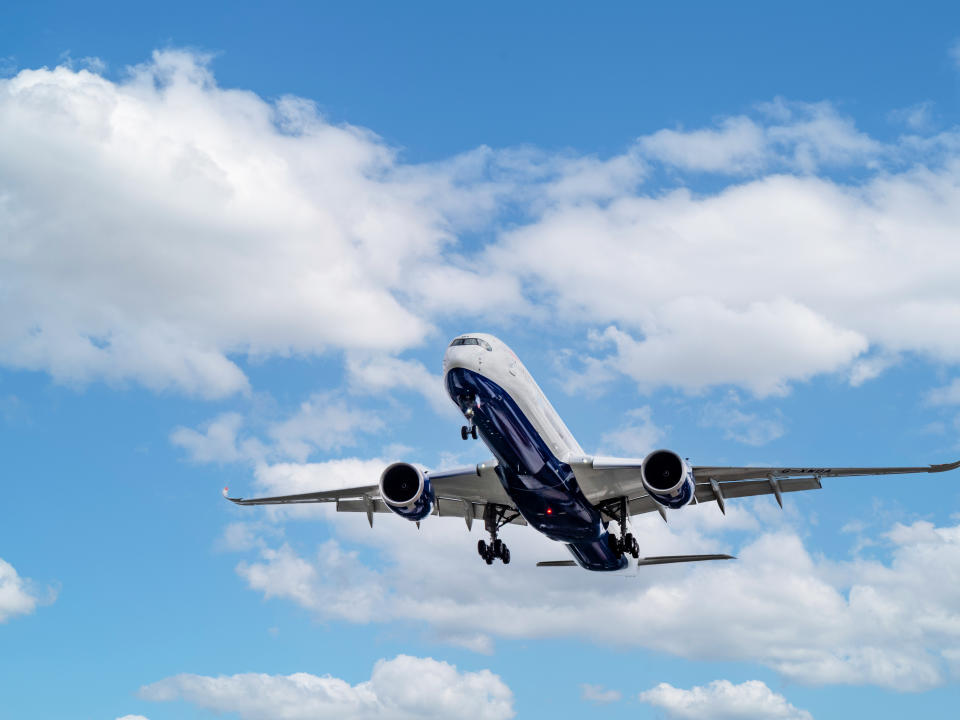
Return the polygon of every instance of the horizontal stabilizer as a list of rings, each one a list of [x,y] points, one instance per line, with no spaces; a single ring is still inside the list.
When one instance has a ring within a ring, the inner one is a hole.
[[[734,556],[723,554],[709,554],[705,555],[689,555],[667,556],[656,556],[638,559],[637,566],[668,564],[676,563],[693,562],[712,560],[718,560],[735,559]]]
[[[541,561],[536,563],[537,567],[575,567],[576,563],[572,560],[560,560],[558,561]]]

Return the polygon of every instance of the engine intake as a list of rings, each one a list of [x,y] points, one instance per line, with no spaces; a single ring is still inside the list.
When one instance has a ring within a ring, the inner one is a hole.
[[[693,499],[695,487],[691,468],[678,454],[661,448],[647,455],[641,465],[641,481],[652,498],[661,505],[675,509],[685,506]]]
[[[381,475],[379,483],[380,497],[393,512],[411,521],[419,521],[431,513],[435,502],[435,497],[428,477],[421,469],[408,463],[396,462],[387,467]]]

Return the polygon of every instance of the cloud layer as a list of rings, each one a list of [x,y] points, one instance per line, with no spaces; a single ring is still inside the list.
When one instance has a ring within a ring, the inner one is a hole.
[[[514,716],[512,691],[495,675],[487,670],[476,672],[460,672],[452,665],[431,659],[401,655],[391,660],[379,660],[374,667],[370,679],[354,686],[338,678],[300,673],[284,676],[248,673],[230,676],[210,677],[186,674],[174,676],[143,687],[139,696],[152,701],[183,701],[220,713],[236,713],[245,720],[315,720],[349,718],[359,720],[425,720],[457,717],[469,720],[505,720]]]
[[[770,102],[709,128],[660,130],[609,159],[525,149],[477,148],[435,164],[411,165],[369,130],[327,122],[307,100],[288,97],[271,103],[251,93],[218,87],[205,56],[164,50],[117,82],[89,69],[26,70],[0,82],[0,274],[7,311],[0,322],[0,364],[42,370],[65,382],[128,381],[215,398],[249,390],[243,358],[346,351],[355,388],[402,381],[441,408],[425,369],[399,364],[396,355],[431,338],[438,323],[455,315],[490,324],[511,316],[535,317],[594,332],[588,369],[597,377],[630,376],[643,388],[667,385],[693,391],[716,384],[737,384],[760,396],[786,392],[790,383],[850,368],[873,347],[888,359],[907,351],[952,364],[960,361],[960,291],[951,271],[960,261],[954,230],[960,223],[960,141],[956,132],[906,135],[886,144],[866,135],[829,103]],[[720,190],[692,193],[702,171],[726,177]],[[654,165],[667,173],[667,182],[645,187]]]
[[[482,652],[491,652],[495,638],[582,637],[591,641],[657,650],[687,658],[760,662],[794,681],[812,684],[871,684],[916,691],[939,685],[960,666],[953,649],[960,640],[960,526],[937,527],[925,522],[893,526],[883,540],[887,561],[860,559],[833,561],[812,555],[797,531],[784,524],[767,498],[730,504],[726,517],[707,504],[671,514],[671,524],[645,516],[634,523],[645,555],[733,551],[738,560],[696,567],[645,569],[632,578],[589,576],[571,570],[531,569],[536,561],[564,558],[563,548],[523,528],[506,527],[502,535],[513,551],[512,565],[488,569],[473,555],[471,540],[458,520],[428,519],[419,531],[401,518],[379,514],[371,531],[362,516],[334,513],[328,508],[271,509],[274,519],[300,517],[333,522],[339,541],[328,541],[311,553],[302,553],[295,545],[251,531],[260,539],[242,545],[255,552],[236,567],[248,586],[268,597],[289,599],[325,618],[364,623],[398,619],[429,627],[438,638]],[[374,481],[382,466],[378,461],[340,461],[303,466],[281,465],[258,471],[264,493],[289,492]],[[750,528],[752,539],[737,548],[724,531]],[[362,562],[358,547],[368,548],[381,556],[375,567]],[[476,572],[463,576],[463,563],[477,561]]]

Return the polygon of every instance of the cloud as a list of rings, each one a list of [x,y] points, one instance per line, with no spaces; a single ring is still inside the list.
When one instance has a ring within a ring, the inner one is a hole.
[[[300,673],[285,676],[248,673],[230,676],[211,677],[185,674],[168,678],[141,688],[139,696],[152,701],[184,701],[218,713],[236,713],[245,720],[317,720],[348,717],[357,720],[425,720],[456,717],[468,720],[503,720],[514,717],[513,694],[500,678],[488,670],[461,672],[453,665],[432,659],[400,655],[393,659],[377,661],[368,681],[353,685],[338,678]]]
[[[411,628],[427,628],[432,638],[489,653],[494,638],[582,637],[612,646],[641,647],[690,659],[759,662],[795,682],[814,684],[873,684],[902,690],[921,690],[940,685],[956,668],[947,651],[960,641],[960,585],[952,580],[960,571],[960,526],[894,525],[877,551],[890,556],[886,561],[862,559],[836,560],[811,555],[798,533],[785,526],[768,498],[731,504],[726,518],[711,504],[687,508],[664,524],[658,516],[634,518],[633,526],[644,555],[731,552],[738,560],[710,565],[646,569],[632,578],[589,575],[573,570],[532,569],[536,561],[565,558],[564,548],[524,528],[506,527],[500,535],[511,548],[511,565],[486,568],[471,549],[481,529],[468,536],[461,521],[429,517],[420,528],[393,515],[377,515],[372,530],[360,514],[336,513],[329,506],[278,510],[272,516],[331,522],[337,538],[306,554],[290,543],[262,542],[236,568],[249,587],[269,597],[292,601],[325,619],[353,622],[407,622]],[[351,468],[340,462],[306,467],[289,482],[295,468],[288,466],[261,477],[260,484],[269,493],[373,483],[382,466],[354,461]],[[761,532],[738,548],[723,531],[750,527]],[[374,567],[363,560],[371,550],[380,557]],[[477,562],[475,570],[464,575],[464,563]]]
[[[600,685],[594,685],[585,683],[581,685],[581,696],[583,699],[596,704],[608,704],[622,700],[622,695],[619,691],[607,689]]]
[[[52,589],[48,589],[45,597],[40,595],[30,580],[21,577],[13,566],[0,558],[0,623],[3,623],[16,616],[30,614],[35,610],[38,604],[49,603],[55,599],[57,593]]]
[[[131,383],[212,398],[250,391],[244,360],[343,352],[354,391],[384,383],[420,392],[438,411],[445,402],[430,385],[435,375],[401,353],[435,338],[439,323],[467,317],[487,326],[519,317],[601,338],[615,353],[591,357],[585,366],[600,377],[632,377],[643,390],[666,385],[694,392],[713,385],[736,385],[758,395],[784,394],[792,384],[825,373],[848,372],[855,383],[884,371],[874,359],[912,352],[945,364],[960,362],[960,292],[950,269],[960,264],[954,229],[960,224],[960,133],[914,134],[885,145],[871,138],[830,103],[766,102],[745,115],[720,118],[711,127],[652,132],[618,154],[606,158],[523,148],[477,148],[434,163],[411,164],[368,129],[329,123],[307,99],[288,97],[269,102],[250,92],[220,88],[203,54],[161,51],[116,83],[89,69],[24,70],[0,83],[0,233],[8,239],[0,269],[7,311],[0,321],[0,365],[41,370],[66,383]],[[695,194],[685,186],[704,170],[726,176],[719,189]],[[677,188],[647,187],[650,163],[666,165]]]
[[[399,390],[412,390],[422,396],[439,415],[459,415],[444,389],[441,376],[432,374],[421,362],[382,355],[361,357],[353,355],[348,357],[346,362],[349,388],[354,392],[360,394],[379,394]]]
[[[664,710],[668,717],[677,720],[812,720],[812,715],[807,711],[798,709],[788,702],[785,697],[772,691],[765,683],[755,680],[736,685],[727,680],[716,680],[705,686],[697,686],[687,690],[676,688],[667,683],[662,683],[650,690],[640,693],[639,700]]]
[[[797,103],[779,99],[758,106],[765,118],[757,120],[744,116],[728,117],[720,120],[717,127],[687,131],[665,129],[640,138],[637,143],[642,156],[685,171],[733,174],[752,174],[771,169],[792,169],[807,173],[814,172],[823,166],[843,166],[855,163],[871,163],[883,153],[883,146],[855,128],[851,120],[842,116],[828,103]]]
[[[937,406],[952,405],[956,405],[960,404],[960,378],[956,378],[948,384],[928,391],[926,395],[926,402],[931,405]]]
[[[133,380],[155,389],[172,388],[208,398],[246,390],[247,380],[232,357],[320,353],[329,348],[400,350],[422,342],[431,324],[397,299],[421,257],[431,258],[454,239],[444,207],[468,203],[445,175],[423,168],[399,167],[393,151],[365,129],[330,125],[305,101],[289,97],[270,103],[249,92],[218,88],[203,56],[180,51],[163,51],[116,84],[87,69],[24,70],[0,85],[0,233],[8,237],[2,274],[7,310],[0,325],[0,361],[9,366],[41,369],[66,382]]]
[[[933,123],[933,111],[934,105],[932,101],[925,101],[909,106],[891,111],[888,116],[891,122],[904,125],[911,130],[916,131],[922,131],[928,129]]]
[[[149,720],[145,716],[139,715],[127,715],[120,718],[117,718],[117,720]]]
[[[741,409],[742,401],[738,394],[731,390],[722,400],[705,404],[702,409],[700,423],[703,427],[722,429],[725,438],[753,446],[761,446],[781,437],[785,432],[782,422],[778,419],[761,417],[754,413],[745,412]]]
[[[949,50],[949,55],[958,69],[960,69],[960,39],[953,44]]]
[[[609,445],[630,456],[641,457],[654,450],[664,435],[663,430],[653,423],[651,406],[644,406],[630,411],[626,414],[630,419],[622,427],[604,434],[601,441],[604,446]]]
[[[292,460],[304,462],[316,452],[337,450],[356,444],[358,434],[378,432],[385,425],[377,413],[351,407],[342,399],[331,394],[317,393],[301,403],[296,411],[284,418],[263,423],[263,441],[244,430],[249,421],[241,413],[230,412],[224,413],[203,424],[200,430],[179,426],[171,432],[170,439],[172,444],[185,450],[194,463],[222,463],[248,461],[262,464],[270,460]]]

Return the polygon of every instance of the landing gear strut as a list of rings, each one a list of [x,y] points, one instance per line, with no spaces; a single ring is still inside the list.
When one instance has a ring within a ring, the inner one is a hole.
[[[461,436],[463,440],[467,440],[469,436],[475,439],[479,438],[476,426],[473,421],[474,414],[475,410],[473,405],[474,401],[474,396],[471,394],[464,399],[467,406],[464,412],[469,424],[461,427]]]
[[[626,521],[628,517],[627,502],[626,496],[609,501],[600,507],[601,512],[607,515],[617,522],[620,528],[620,538],[615,537],[612,533],[608,534],[608,541],[610,549],[619,557],[628,554],[635,559],[639,558],[639,545],[636,539],[627,529]]]
[[[490,534],[490,542],[488,543],[481,539],[477,545],[478,553],[488,565],[492,564],[495,558],[499,558],[505,564],[509,564],[511,558],[509,548],[497,536],[498,530],[504,525],[516,518],[520,514],[507,507],[487,503],[484,515],[485,528]]]

